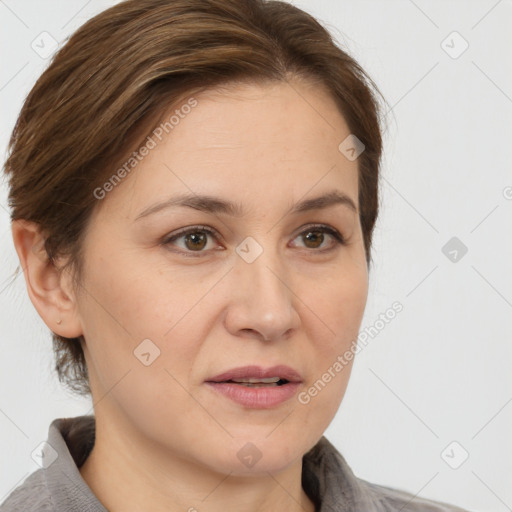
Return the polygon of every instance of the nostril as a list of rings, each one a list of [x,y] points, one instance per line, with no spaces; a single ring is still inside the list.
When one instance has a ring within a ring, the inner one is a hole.
[[[272,338],[269,338],[264,334],[256,330],[248,328],[244,329],[241,331],[258,336],[262,336],[264,340],[264,341],[268,341]]]

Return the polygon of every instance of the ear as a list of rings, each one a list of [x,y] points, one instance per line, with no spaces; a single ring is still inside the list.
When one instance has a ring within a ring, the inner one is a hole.
[[[39,226],[35,223],[19,219],[12,222],[12,233],[14,245],[24,273],[28,293],[32,303],[47,326],[55,333],[64,337],[71,338],[78,337],[83,334],[82,326],[78,315],[76,298],[71,285],[72,277],[67,270],[59,271],[49,259],[44,246],[44,236],[40,233]]]

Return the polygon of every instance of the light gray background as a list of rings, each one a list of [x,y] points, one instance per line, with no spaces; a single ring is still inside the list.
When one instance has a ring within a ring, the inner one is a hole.
[[[470,510],[501,512],[512,510],[512,379],[510,370],[512,359],[512,174],[511,170],[512,82],[510,50],[512,46],[512,6],[510,1],[437,1],[417,0],[369,1],[302,0],[293,2],[319,18],[373,77],[389,103],[382,185],[382,209],[376,232],[368,302],[361,329],[371,325],[397,300],[405,308],[357,354],[350,383],[338,414],[326,432],[360,478],[410,491],[421,496],[451,502]],[[1,333],[0,386],[0,500],[37,467],[30,454],[46,437],[49,424],[54,418],[90,413],[92,404],[64,393],[53,373],[50,334],[29,300],[22,275],[7,287],[18,262],[11,236],[5,185],[0,189],[0,327]],[[33,1],[1,0],[0,5],[0,86],[1,122],[0,147],[3,152],[23,100],[48,62],[32,50],[31,43],[45,30],[61,43],[85,20],[116,2],[103,0]],[[468,253],[454,263],[440,250],[454,235],[468,247]],[[456,466],[465,449],[470,457],[457,469],[450,468],[441,455],[453,440],[459,444],[444,457]],[[452,58],[463,46],[455,31],[470,44],[458,58]]]

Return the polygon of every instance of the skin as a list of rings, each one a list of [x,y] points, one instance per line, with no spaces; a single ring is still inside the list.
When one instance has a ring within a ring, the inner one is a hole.
[[[23,268],[30,298],[45,323],[55,332],[66,337],[85,336],[84,349],[90,377],[97,429],[95,448],[79,472],[106,508],[112,511],[268,511],[287,510],[314,511],[314,505],[301,487],[302,456],[317,443],[338,409],[347,387],[351,362],[305,405],[296,397],[270,409],[248,409],[215,392],[203,381],[234,367],[254,364],[266,367],[284,363],[299,371],[303,380],[299,392],[310,388],[357,337],[368,294],[368,272],[358,212],[342,204],[295,214],[288,213],[294,203],[334,190],[347,194],[358,208],[357,161],[349,161],[337,147],[351,132],[330,96],[321,87],[298,80],[261,85],[233,85],[231,90],[209,90],[195,96],[199,104],[97,206],[85,239],[84,290],[74,292],[68,272],[59,273],[36,249],[42,241],[35,226],[22,220],[13,222],[13,240]],[[142,210],[174,195],[192,192],[236,201],[245,209],[244,217],[207,213],[184,207],[171,208],[134,221]],[[208,226],[222,236],[209,236],[194,257],[196,245],[183,237],[164,246],[163,239],[184,227]],[[306,236],[311,223],[321,223],[340,232],[347,240],[342,246],[329,234],[309,245]],[[162,351],[150,366],[144,366],[132,353],[147,337]],[[250,265],[234,250],[248,235],[257,241],[264,252]],[[236,454],[248,442],[255,444],[262,456],[253,467],[245,467]]]

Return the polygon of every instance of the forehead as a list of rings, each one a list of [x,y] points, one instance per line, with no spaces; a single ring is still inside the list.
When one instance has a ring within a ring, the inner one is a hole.
[[[161,124],[155,127],[146,140],[146,146],[151,147],[142,158],[140,149],[128,176],[107,195],[101,208],[122,210],[124,217],[133,219],[149,202],[163,200],[174,194],[203,194],[234,199],[252,209],[264,199],[267,205],[294,202],[311,191],[311,195],[335,187],[351,196],[357,206],[357,161],[349,161],[338,149],[339,144],[350,134],[349,128],[329,94],[316,84],[277,82],[279,83],[234,85],[220,90],[208,90],[182,100],[163,115]]]

